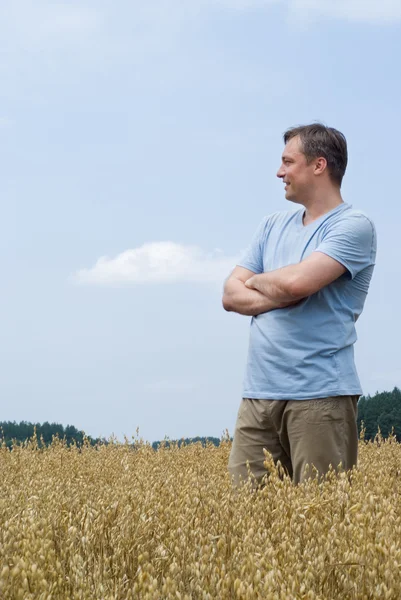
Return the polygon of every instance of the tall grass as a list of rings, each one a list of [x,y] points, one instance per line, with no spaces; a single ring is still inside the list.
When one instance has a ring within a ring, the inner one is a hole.
[[[262,599],[271,600],[318,599],[401,599],[401,448],[393,436],[384,441],[379,434],[373,442],[360,441],[358,469],[348,474],[329,473],[324,481],[310,480],[296,487],[279,473],[266,455],[266,467],[270,475],[267,485],[256,493],[249,484],[236,491],[232,488],[227,470],[231,442],[226,438],[218,448],[211,444],[162,447],[157,451],[140,439],[133,444],[112,442],[107,445],[70,447],[56,438],[49,447],[39,447],[35,438],[9,451],[4,444],[0,451],[0,600],[61,600]]]

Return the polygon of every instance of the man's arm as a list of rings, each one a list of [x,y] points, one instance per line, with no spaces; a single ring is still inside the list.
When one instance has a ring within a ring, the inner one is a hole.
[[[260,276],[249,270],[237,265],[225,283],[223,298],[223,306],[226,311],[232,311],[244,315],[251,316],[255,316],[271,310],[284,307],[294,303],[293,300],[287,302],[275,300],[261,292],[255,289],[250,289],[245,286],[245,282]]]
[[[338,261],[319,251],[315,251],[306,259],[295,265],[291,265],[269,272],[257,275],[255,274],[245,282],[245,286],[251,290],[256,290],[270,298],[272,301],[279,302],[298,301],[315,293],[332,282],[345,273],[347,269]]]

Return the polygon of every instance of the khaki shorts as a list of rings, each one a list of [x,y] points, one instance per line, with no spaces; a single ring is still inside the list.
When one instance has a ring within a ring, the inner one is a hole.
[[[307,477],[313,477],[318,474],[310,467],[314,465],[320,476],[328,472],[330,464],[337,472],[341,462],[342,469],[347,470],[357,465],[358,440],[357,411],[358,396],[337,396],[303,401],[287,400],[242,399],[237,418],[232,448],[229,460],[228,468],[235,486],[248,478],[247,460],[258,484],[267,472],[263,464],[265,457],[263,452],[264,448],[270,452],[275,462],[279,460],[287,473],[295,483],[301,482]],[[308,473],[304,473],[307,463],[309,467]]]

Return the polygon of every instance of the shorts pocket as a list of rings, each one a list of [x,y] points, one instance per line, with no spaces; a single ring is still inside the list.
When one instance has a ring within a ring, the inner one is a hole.
[[[347,397],[341,396],[337,396],[335,397],[323,398],[304,401],[305,403],[303,414],[305,421],[309,423],[316,424],[327,422],[336,422],[344,420]]]

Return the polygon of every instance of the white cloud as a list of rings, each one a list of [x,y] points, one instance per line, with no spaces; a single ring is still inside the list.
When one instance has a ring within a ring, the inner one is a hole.
[[[139,284],[184,282],[203,283],[223,282],[235,265],[238,258],[223,256],[222,251],[217,249],[210,253],[204,252],[201,248],[194,246],[188,246],[167,241],[147,243],[140,247],[126,250],[114,258],[101,257],[92,268],[79,270],[74,277],[75,282],[90,284],[98,284],[133,283]]]

